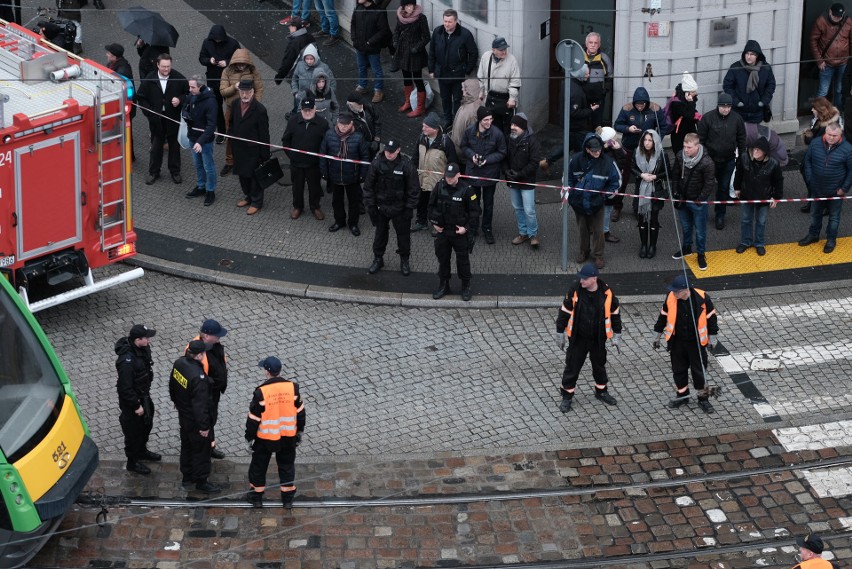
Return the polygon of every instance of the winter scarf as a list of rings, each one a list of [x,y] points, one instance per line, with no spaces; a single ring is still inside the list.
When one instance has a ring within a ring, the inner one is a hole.
[[[335,124],[335,131],[337,135],[340,139],[340,149],[338,155],[339,158],[344,159],[348,159],[348,150],[347,141],[350,136],[356,131],[353,128],[350,132],[346,133],[341,132],[339,124]]]
[[[402,7],[397,7],[397,17],[399,21],[403,24],[411,24],[417,21],[417,20],[423,11],[423,7],[420,5],[415,5],[415,9],[411,16],[404,16],[402,11]]]
[[[654,172],[662,150],[658,136],[654,137],[654,152],[649,160],[643,150],[641,141],[635,152],[635,157],[637,165],[642,173],[652,173]],[[639,190],[638,207],[638,214],[645,220],[649,219],[651,210],[651,199],[648,199],[654,194],[655,183],[641,179]]]
[[[699,145],[698,150],[695,157],[691,158],[682,151],[682,155],[684,167],[690,169],[694,168],[703,157],[704,151],[703,145]]]
[[[758,60],[754,65],[747,65],[743,59],[742,64],[742,68],[750,72],[746,88],[746,93],[750,93],[754,91],[757,87],[759,83],[759,71],[762,66],[762,62]]]

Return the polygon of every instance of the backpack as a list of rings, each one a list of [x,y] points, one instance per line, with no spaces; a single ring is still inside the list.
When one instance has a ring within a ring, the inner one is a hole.
[[[672,133],[676,133],[678,130],[680,125],[681,119],[678,119],[677,123],[673,122],[671,114],[671,109],[670,107],[673,100],[681,101],[674,95],[668,99],[663,109],[663,113],[665,120],[666,128],[668,132]]]

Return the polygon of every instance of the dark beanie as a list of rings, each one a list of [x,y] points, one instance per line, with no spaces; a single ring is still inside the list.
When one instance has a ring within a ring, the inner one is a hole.
[[[526,130],[528,127],[528,121],[522,116],[515,114],[511,121],[511,124],[516,125],[523,130]]]
[[[752,148],[757,148],[761,150],[765,155],[769,155],[770,149],[770,145],[768,140],[765,137],[761,136],[752,144]]]
[[[483,119],[489,116],[493,115],[492,111],[481,105],[477,110],[477,122],[479,122]]]
[[[441,125],[440,117],[434,112],[429,112],[423,120],[423,124],[431,128],[435,129],[439,129]]]

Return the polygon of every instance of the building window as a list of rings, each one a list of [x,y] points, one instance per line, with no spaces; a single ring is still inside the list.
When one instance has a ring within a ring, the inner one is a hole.
[[[460,0],[459,5],[460,12],[464,13],[484,22],[488,22],[488,0]]]

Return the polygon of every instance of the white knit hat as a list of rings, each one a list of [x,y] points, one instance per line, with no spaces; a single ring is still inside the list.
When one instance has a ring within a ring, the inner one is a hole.
[[[606,126],[601,128],[599,135],[604,143],[608,142],[616,137],[616,131],[611,127]]]
[[[696,91],[698,88],[696,81],[688,71],[684,71],[682,76],[681,83],[682,90],[685,92]]]

